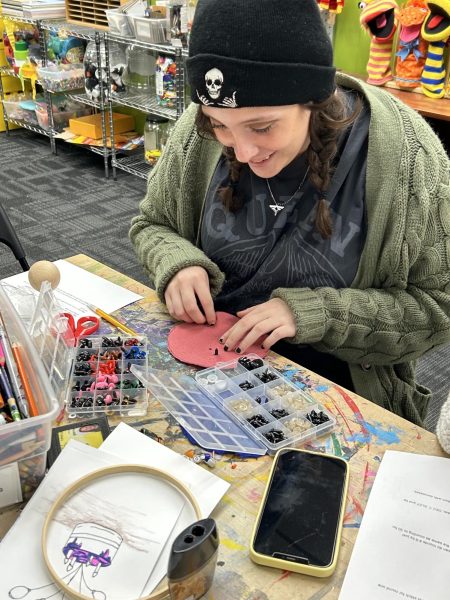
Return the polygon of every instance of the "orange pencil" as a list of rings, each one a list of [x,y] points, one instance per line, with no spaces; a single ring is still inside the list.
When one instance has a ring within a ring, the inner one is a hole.
[[[33,416],[38,416],[39,412],[36,405],[26,372],[25,371],[24,367],[20,353],[19,347],[14,343],[12,343],[11,347],[21,381],[25,395],[29,405],[30,415]]]

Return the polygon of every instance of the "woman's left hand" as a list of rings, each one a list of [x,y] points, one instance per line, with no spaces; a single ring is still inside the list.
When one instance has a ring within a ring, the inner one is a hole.
[[[227,350],[234,350],[243,354],[247,349],[261,338],[266,338],[261,342],[263,348],[269,348],[274,344],[281,339],[294,337],[296,333],[296,326],[293,314],[287,304],[282,300],[278,298],[274,298],[266,302],[246,309],[237,313],[240,320],[219,339]]]

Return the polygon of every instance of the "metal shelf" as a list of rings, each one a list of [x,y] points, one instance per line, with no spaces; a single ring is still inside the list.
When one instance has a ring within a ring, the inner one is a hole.
[[[90,41],[95,41],[95,33],[104,33],[94,29],[95,28],[80,25],[70,24],[63,20],[45,20],[40,22],[43,30],[54,32],[64,32],[67,36],[71,36]]]
[[[105,149],[104,147],[100,147],[87,145],[81,144],[84,148],[88,148],[91,151],[97,154],[104,156],[111,156],[111,149],[107,148],[105,153]],[[80,144],[77,145],[80,146]]]
[[[16,22],[24,22],[30,24],[36,24],[38,20],[25,17],[24,16],[12,15],[4,14],[3,12],[2,17],[3,19],[7,19]]]
[[[87,94],[85,93],[80,93],[76,94],[72,93],[68,93],[68,94],[72,99],[84,104],[91,106],[100,110],[105,110],[105,105],[94,99],[89,98]]]
[[[118,168],[146,180],[152,168],[152,166],[145,162],[143,154],[137,152],[134,154],[118,158],[113,157],[112,162],[112,166]]]
[[[18,78],[19,78],[19,75],[15,73],[13,69],[11,67],[7,66],[2,66],[4,67],[0,67],[0,74],[11,76]]]
[[[126,106],[140,110],[147,113],[151,113],[159,116],[173,120],[177,120],[177,112],[175,108],[168,108],[159,106],[155,97],[153,96],[149,96],[148,93],[136,92],[127,92],[126,94],[120,95],[112,94],[112,104]]]
[[[8,122],[27,129],[39,134],[46,135],[44,136],[51,137],[51,132],[37,125],[33,125],[25,121],[17,120],[11,118],[4,114],[4,119]]]
[[[147,42],[136,39],[132,37],[126,37],[122,36],[112,33],[108,33],[108,39],[119,43],[136,46],[142,48],[152,50],[156,52],[161,52],[161,53],[174,55],[181,51],[182,56],[188,57],[188,49],[176,47],[169,43],[155,43]]]

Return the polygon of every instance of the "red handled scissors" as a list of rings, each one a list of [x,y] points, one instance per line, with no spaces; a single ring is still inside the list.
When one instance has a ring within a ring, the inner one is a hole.
[[[76,321],[71,313],[66,312],[61,314],[67,319],[68,323],[68,327],[72,334],[75,339],[87,336],[93,333],[98,330],[100,323],[100,319],[95,316],[82,316]]]

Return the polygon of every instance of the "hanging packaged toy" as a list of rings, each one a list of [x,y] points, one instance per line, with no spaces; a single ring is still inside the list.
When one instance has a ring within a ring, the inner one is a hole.
[[[392,50],[393,39],[398,25],[398,6],[395,0],[370,0],[367,2],[363,1],[359,2],[358,6],[362,11],[360,17],[360,24],[368,33],[371,39],[369,58],[367,65],[367,71],[368,75],[367,82],[374,85],[383,85],[393,78],[390,65]]]
[[[428,44],[421,36],[421,26],[427,14],[427,9],[425,0],[408,0],[406,4],[402,7],[399,13],[399,18],[400,28],[398,49],[397,52],[395,80],[399,87],[408,88],[414,88],[419,86],[422,72],[424,67]]]
[[[169,108],[174,108],[176,103],[176,88],[175,84],[176,80],[176,64],[173,59],[160,55],[156,61],[155,82],[156,80],[156,94],[158,105]]]

